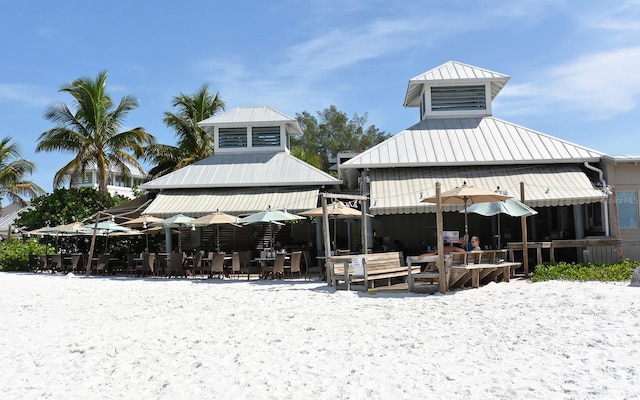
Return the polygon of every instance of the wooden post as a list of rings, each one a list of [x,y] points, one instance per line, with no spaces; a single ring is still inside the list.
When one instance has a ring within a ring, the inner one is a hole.
[[[89,275],[91,271],[91,267],[96,238],[97,232],[97,228],[101,214],[100,210],[96,215],[95,219],[93,235],[92,234],[92,239],[88,256],[85,265],[86,263],[86,275]]]
[[[323,210],[322,224],[323,228],[323,238],[324,250],[325,262],[324,267],[326,270],[325,277],[328,283],[330,284],[334,281],[330,275],[330,269],[328,268],[331,248],[328,213],[327,206],[327,201],[324,195],[321,198],[321,203]]]
[[[623,239],[621,237],[618,207],[617,197],[617,193],[615,187],[610,187],[611,194],[608,200],[613,204],[612,211],[613,225],[615,229],[615,235],[617,239]],[[623,250],[622,241],[620,240],[620,242],[617,246],[617,256],[618,262],[622,262],[624,258]],[[604,206],[608,207],[608,203]]]
[[[522,235],[523,257],[523,264],[525,277],[529,276],[528,251],[527,240],[528,242],[527,233],[527,229],[526,216],[521,217]],[[521,202],[525,204],[525,189],[524,182],[520,182]]]
[[[437,263],[439,274],[439,288],[441,293],[446,293],[448,289],[448,283],[446,280],[447,275],[446,273],[444,249],[443,226],[442,204],[441,197],[441,187],[440,182],[436,182],[436,214],[437,236],[437,246],[438,256]]]

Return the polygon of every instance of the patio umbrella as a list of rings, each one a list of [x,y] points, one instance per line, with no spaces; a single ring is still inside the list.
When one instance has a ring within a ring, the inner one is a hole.
[[[476,188],[472,186],[468,186],[465,181],[462,186],[441,193],[441,204],[464,204],[465,229],[464,240],[468,242],[468,217],[467,206],[470,204],[501,201],[510,198],[510,196],[482,189]],[[434,196],[428,198],[422,199],[421,202],[436,203],[436,197]]]
[[[514,217],[525,217],[538,214],[538,212],[525,204],[513,198],[510,198],[503,201],[489,202],[473,204],[468,207],[468,212],[474,213],[485,216],[491,216],[498,215],[498,221],[497,230],[498,236],[498,246],[500,246],[501,239],[500,226],[500,214],[505,214]]]
[[[305,219],[305,217],[289,213],[286,209],[282,210],[273,210],[269,206],[267,210],[252,214],[246,217],[239,219],[238,223],[246,224],[261,223],[268,223],[270,226],[274,223],[284,222],[288,221]],[[273,248],[273,237],[270,233],[271,248]]]
[[[161,220],[161,218],[156,217],[148,215],[143,215],[139,217],[122,223],[123,226],[127,226],[136,228],[140,229],[144,229],[145,238],[146,246],[146,251],[149,251],[149,243],[148,236],[149,232],[148,232],[147,228],[151,223],[156,222]]]
[[[336,241],[336,235],[337,221],[338,217],[351,218],[361,217],[362,213],[361,211],[351,207],[347,205],[340,201],[336,201],[327,207],[327,212],[329,216],[333,216],[334,222],[334,244]],[[323,217],[323,207],[318,207],[313,209],[307,210],[299,213],[299,215],[311,217]],[[373,215],[367,214],[368,217]]]
[[[180,228],[189,225],[194,218],[186,216],[182,214],[178,214],[173,216],[153,222],[149,225],[154,226],[161,226],[167,228],[178,228],[178,242],[179,252],[182,253],[181,246],[181,233]]]
[[[216,225],[216,233],[217,251],[220,252],[219,225],[226,224],[238,226],[238,217],[227,214],[218,210],[215,211],[215,212],[192,220],[190,223],[195,226],[203,226]]]
[[[110,233],[117,232],[126,232],[131,231],[131,228],[126,227],[119,224],[115,222],[112,217],[112,219],[101,221],[96,224],[87,224],[83,226],[92,232],[95,230],[96,235],[102,235],[106,236],[105,247],[105,253],[108,248],[108,238]]]

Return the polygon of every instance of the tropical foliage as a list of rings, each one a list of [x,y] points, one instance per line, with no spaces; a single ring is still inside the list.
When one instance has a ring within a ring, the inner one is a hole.
[[[148,172],[149,178],[156,178],[213,155],[214,151],[214,138],[196,124],[206,119],[225,109],[225,103],[217,92],[214,96],[210,91],[208,84],[203,84],[194,94],[180,94],[172,99],[172,105],[176,112],[165,112],[163,122],[174,131],[177,139],[177,145],[156,144],[146,149],[145,158],[153,163],[154,167]]]
[[[640,266],[640,262],[625,260],[622,262],[613,264],[581,263],[572,263],[562,262],[537,265],[534,272],[530,274],[531,280],[535,282],[550,280],[592,281],[625,281],[631,279],[633,271],[636,267]]]
[[[1,203],[5,198],[12,202],[23,205],[27,205],[25,197],[31,198],[44,193],[44,190],[31,181],[26,180],[26,176],[32,174],[35,168],[35,164],[20,157],[21,156],[17,144],[13,143],[11,138],[8,137],[0,140],[0,211],[2,208]]]
[[[56,189],[51,194],[47,194],[36,198],[32,201],[30,209],[21,213],[18,219],[14,223],[15,226],[23,227],[27,230],[31,230],[43,227],[47,225],[54,226],[73,222],[82,221],[90,217],[99,211],[115,206],[129,200],[121,195],[113,196],[108,193],[103,194],[99,192],[94,188],[88,187],[79,187],[81,188],[63,189]]]
[[[336,156],[340,151],[349,151],[358,152],[363,151],[387,139],[389,135],[372,125],[365,127],[367,120],[367,113],[360,117],[356,114],[349,120],[347,114],[338,110],[335,105],[318,112],[318,119],[306,111],[295,115],[303,131],[303,135],[291,137],[291,148],[299,147],[303,149],[309,154],[316,154],[321,159],[321,169],[328,172],[330,166],[329,159]]]
[[[34,255],[45,254],[46,248],[49,245],[40,245],[37,241],[31,240],[24,242],[19,239],[11,239],[13,240],[0,242],[0,271],[28,271],[32,268],[29,264],[29,257]]]
[[[55,174],[53,183],[55,188],[63,187],[67,183],[72,186],[75,180],[83,176],[87,168],[96,168],[98,187],[101,193],[107,193],[108,174],[110,169],[127,179],[130,167],[142,169],[136,158],[142,157],[146,146],[155,143],[155,138],[140,127],[122,131],[125,116],[139,105],[137,99],[130,95],[123,96],[117,106],[106,91],[107,75],[106,71],[98,74],[95,79],[80,78],[64,86],[60,91],[73,97],[73,110],[63,103],[54,103],[46,109],[45,118],[54,123],[55,127],[40,134],[36,152],[51,151],[70,152],[74,157]]]

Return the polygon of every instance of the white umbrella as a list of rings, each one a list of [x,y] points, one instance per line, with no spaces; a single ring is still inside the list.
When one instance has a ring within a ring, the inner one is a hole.
[[[537,211],[523,203],[513,198],[510,198],[503,201],[489,202],[473,204],[468,207],[468,212],[474,213],[485,216],[492,216],[497,215],[498,217],[497,222],[498,246],[499,248],[501,243],[500,220],[500,214],[505,214],[514,217],[525,217],[538,214]]]
[[[282,210],[272,210],[270,206],[268,209],[257,213],[252,214],[246,217],[242,218],[237,221],[240,223],[246,224],[261,223],[269,223],[271,228],[271,223],[276,223],[289,221],[305,219],[305,217],[289,213],[286,209]],[[270,234],[271,248],[273,248],[273,236]]]
[[[178,214],[152,223],[151,222],[151,226],[161,226],[167,228],[178,228],[178,242],[179,252],[182,253],[181,244],[181,237],[180,228],[187,225],[191,223],[194,218],[186,216],[182,214]]]
[[[473,204],[477,203],[501,201],[510,198],[510,196],[469,186],[464,181],[462,186],[441,193],[441,204],[464,204],[465,224],[465,233],[464,237],[465,241],[468,241],[468,227],[467,208],[468,204]],[[435,196],[423,199],[420,202],[436,203],[436,199]]]
[[[106,235],[105,248],[105,253],[108,248],[108,238],[110,233],[117,232],[127,232],[133,229],[118,224],[112,219],[107,220],[98,222],[97,224],[87,224],[83,226],[92,232],[95,230],[96,235]]]
[[[145,238],[146,246],[146,251],[149,251],[149,245],[148,236],[149,232],[147,230],[148,225],[154,222],[160,221],[162,219],[160,218],[148,215],[142,215],[139,217],[122,223],[122,225],[127,226],[134,227],[140,229],[144,229]]]
[[[219,225],[226,224],[238,226],[238,217],[221,212],[217,209],[216,212],[194,219],[189,223],[195,226],[201,226],[216,225],[216,233],[217,251],[220,252]]]
[[[327,207],[327,212],[328,216],[333,216],[334,222],[334,234],[333,241],[335,245],[336,239],[337,220],[339,217],[344,218],[355,218],[362,217],[362,211],[351,207],[347,205],[340,201],[336,201]],[[313,209],[307,210],[299,213],[299,215],[311,217],[323,217],[323,207],[318,207]],[[367,216],[372,217],[374,216],[367,213]]]

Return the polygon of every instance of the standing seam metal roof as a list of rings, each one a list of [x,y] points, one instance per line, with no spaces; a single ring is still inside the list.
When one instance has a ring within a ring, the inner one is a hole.
[[[343,182],[285,152],[257,152],[253,153],[217,154],[144,184],[139,187],[144,190],[163,189],[194,188],[278,186],[307,186],[338,185]]]
[[[449,165],[460,166],[471,165],[551,163],[599,162],[602,153],[493,117],[475,118],[432,119],[424,120],[349,160],[342,164],[340,168],[372,168],[422,166],[440,166]]]

